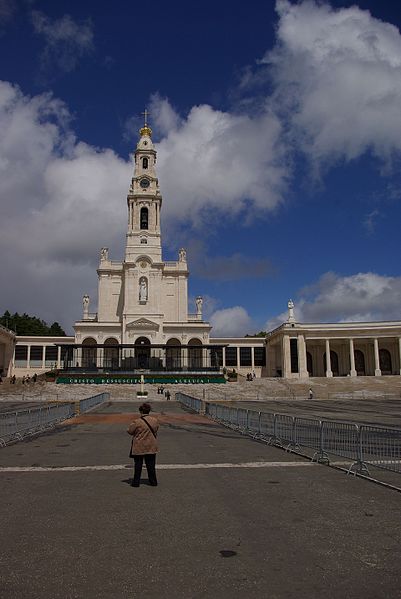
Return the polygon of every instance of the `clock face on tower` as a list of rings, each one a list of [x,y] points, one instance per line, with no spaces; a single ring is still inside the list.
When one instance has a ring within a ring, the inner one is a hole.
[[[145,189],[149,187],[150,183],[150,181],[148,179],[144,178],[140,180],[140,184],[141,188]]]

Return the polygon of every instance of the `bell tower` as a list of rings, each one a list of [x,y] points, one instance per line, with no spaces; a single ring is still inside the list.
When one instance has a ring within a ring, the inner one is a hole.
[[[162,262],[160,219],[160,214],[162,202],[155,166],[156,162],[156,154],[151,137],[153,132],[147,123],[148,114],[146,109],[144,115],[144,126],[139,130],[140,136],[134,155],[134,171],[127,198],[128,210],[128,229],[126,237],[125,263],[133,263],[141,256],[146,255],[154,262]]]

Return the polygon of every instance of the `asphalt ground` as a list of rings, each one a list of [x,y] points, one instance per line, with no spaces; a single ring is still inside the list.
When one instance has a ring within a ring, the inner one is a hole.
[[[401,399],[390,399],[378,398],[376,399],[346,399],[314,400],[304,399],[289,400],[285,399],[252,401],[223,402],[227,405],[266,412],[330,420],[368,424],[379,426],[385,426],[401,428]]]
[[[358,598],[375,599],[400,597],[401,519],[400,494],[389,490],[252,440],[186,411],[173,402],[154,404],[161,421],[158,467],[159,487],[147,486],[145,472],[140,489],[129,486],[132,470],[128,456],[130,439],[125,431],[132,418],[132,404],[109,404],[60,426],[55,431],[0,449],[0,596],[12,599],[73,598],[239,598],[253,596],[272,599],[333,598]]]

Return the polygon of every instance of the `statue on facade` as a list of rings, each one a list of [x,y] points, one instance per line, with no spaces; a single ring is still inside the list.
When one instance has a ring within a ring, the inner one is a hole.
[[[185,262],[186,260],[186,250],[183,248],[182,247],[179,251],[179,261],[181,262]]]
[[[147,282],[145,278],[141,278],[140,280],[139,287],[139,300],[142,302],[146,302],[147,300]]]
[[[90,300],[89,295],[85,294],[83,297],[82,304],[83,302],[83,310],[84,316],[88,315],[89,310],[89,306]]]
[[[197,296],[195,301],[196,303],[196,313],[198,318],[201,319],[202,315],[203,300],[202,296]]]
[[[108,259],[108,248],[104,247],[103,249],[102,247],[100,253],[101,261],[107,261]]]
[[[290,299],[288,302],[288,322],[293,323],[295,322],[294,311],[294,304],[292,300]]]

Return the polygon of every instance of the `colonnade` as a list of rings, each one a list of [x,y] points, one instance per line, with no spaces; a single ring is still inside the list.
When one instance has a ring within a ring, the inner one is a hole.
[[[296,377],[305,378],[311,375],[319,376],[320,365],[315,364],[314,372],[310,373],[308,367],[308,353],[311,362],[312,358],[308,349],[313,348],[320,351],[315,351],[315,362],[318,356],[323,358],[325,366],[324,376],[331,378],[335,375],[357,377],[358,375],[355,358],[356,352],[362,353],[364,362],[369,360],[373,367],[366,369],[376,376],[382,376],[380,352],[387,352],[390,357],[392,374],[401,374],[401,337],[351,337],[347,339],[334,337],[318,338],[305,338],[305,334],[299,334],[293,337],[289,334],[283,334],[282,339],[281,355],[282,373],[276,373],[270,372],[270,377],[279,374],[286,378]],[[332,362],[333,356],[338,360],[338,353],[342,351],[342,372],[333,372],[333,366]],[[349,365],[344,365],[346,358]],[[396,370],[393,365],[398,362]],[[266,361],[269,365],[269,356]],[[324,346],[324,354],[321,353]]]
[[[14,362],[13,366],[19,368],[35,370],[48,370],[52,365],[59,369],[61,366],[61,346],[56,347],[53,343],[46,344],[30,343],[24,343],[19,345],[17,343],[16,348],[26,347],[26,358],[19,358],[14,355]],[[32,346],[36,348],[41,347],[41,358],[32,360],[31,357],[31,353]],[[46,349],[48,348],[57,349],[57,353],[53,359],[46,359]]]

